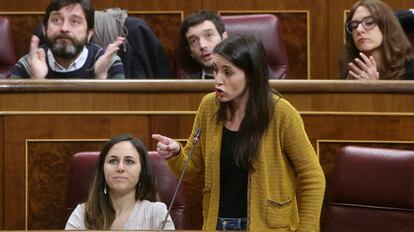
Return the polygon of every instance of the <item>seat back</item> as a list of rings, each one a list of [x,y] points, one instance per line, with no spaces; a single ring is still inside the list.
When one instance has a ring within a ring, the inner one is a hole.
[[[176,188],[177,188],[178,180],[174,175],[170,169],[166,161],[158,156],[157,152],[149,152],[149,155],[151,162],[153,170],[156,176],[157,182],[156,184],[158,193],[161,201],[163,202],[169,207]],[[189,214],[189,210],[190,205],[188,201],[187,193],[185,183],[182,182],[180,187],[178,191],[174,202],[171,209],[170,214],[174,222],[176,229],[193,229],[192,224],[191,215]]]
[[[337,160],[333,178],[327,182],[327,216],[323,226],[324,231],[374,231],[378,232],[385,231],[407,231],[414,228],[414,151],[391,149],[361,147],[347,146],[342,149]]]
[[[99,152],[95,151],[89,152],[81,152],[77,153],[72,157],[70,165],[69,182],[66,204],[66,213],[65,223],[77,204],[78,204],[86,201],[87,197],[94,173],[95,167],[99,156]],[[178,182],[177,179],[170,170],[165,160],[159,157],[158,156],[157,152],[149,152],[149,156],[153,170],[157,180],[156,185],[160,200],[169,206]],[[191,216],[189,213],[189,205],[186,194],[186,188],[184,184],[180,187],[170,213],[176,229],[191,229]]]
[[[400,10],[395,12],[395,14],[399,21],[407,36],[407,37],[414,47],[414,9],[410,9],[412,10]]]
[[[270,14],[252,14],[250,15],[245,15],[223,16],[221,17],[224,23],[229,36],[236,34],[249,34],[257,36],[262,41],[267,54],[269,66],[273,74],[276,79],[283,79],[288,77],[288,61],[283,39],[282,40],[281,24],[280,20],[274,15]]]
[[[3,16],[0,16],[0,71],[0,79],[8,78],[10,77],[11,71],[16,62],[16,57],[14,44],[12,38],[12,34],[10,21],[7,17]]]

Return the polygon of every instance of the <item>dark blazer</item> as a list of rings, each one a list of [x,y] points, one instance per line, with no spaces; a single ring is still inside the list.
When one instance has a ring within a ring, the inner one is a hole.
[[[168,58],[159,40],[149,27],[144,20],[134,17],[128,17],[125,22],[125,26],[128,30],[127,41],[127,49],[126,53],[122,48],[117,52],[123,62],[125,73],[125,77],[131,79],[153,79],[151,78],[159,79],[172,78],[173,76],[170,67]]]

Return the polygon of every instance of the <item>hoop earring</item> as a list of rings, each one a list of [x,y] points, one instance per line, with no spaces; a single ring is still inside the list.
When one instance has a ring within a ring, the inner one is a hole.
[[[105,182],[104,184],[103,192],[106,196],[107,192],[107,186]]]

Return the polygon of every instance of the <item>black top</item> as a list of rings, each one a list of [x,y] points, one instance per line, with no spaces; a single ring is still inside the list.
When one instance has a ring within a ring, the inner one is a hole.
[[[414,60],[412,60],[408,62],[406,66],[406,71],[402,77],[400,78],[403,80],[414,80]]]
[[[218,216],[224,218],[247,218],[247,197],[248,175],[248,171],[241,167],[236,166],[233,156],[233,145],[238,132],[231,131],[224,127],[223,128],[222,142],[220,158],[220,190],[219,211]]]

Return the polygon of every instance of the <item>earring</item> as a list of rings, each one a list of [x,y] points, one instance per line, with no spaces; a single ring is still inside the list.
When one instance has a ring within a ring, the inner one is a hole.
[[[104,183],[104,187],[103,191],[106,196],[107,193],[107,187],[106,183]]]

